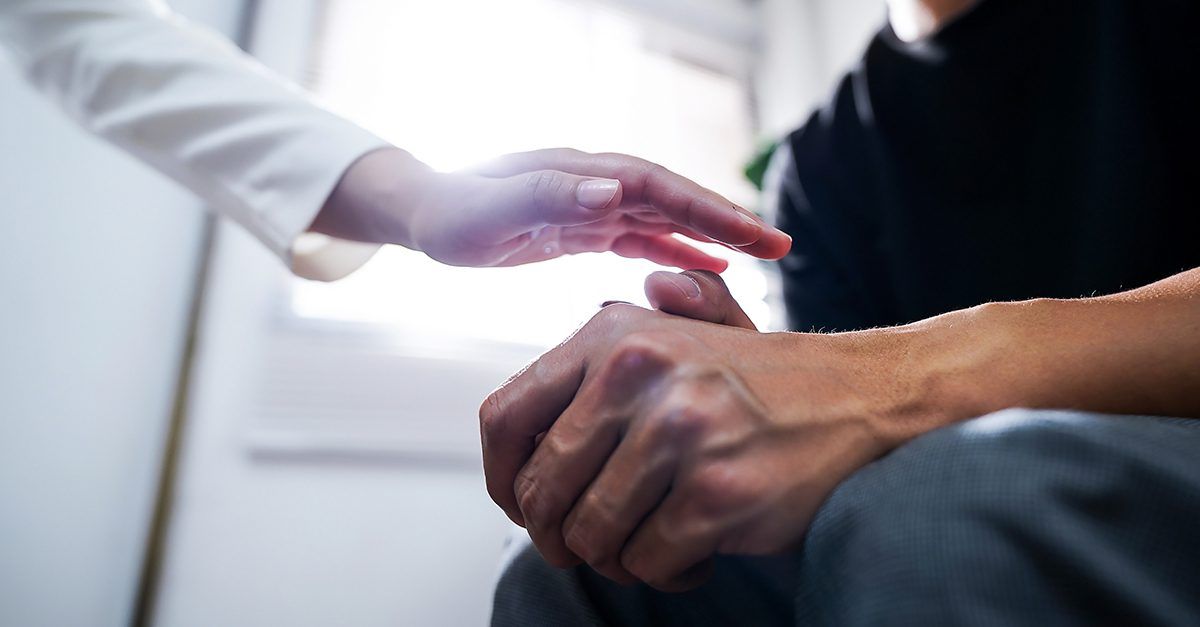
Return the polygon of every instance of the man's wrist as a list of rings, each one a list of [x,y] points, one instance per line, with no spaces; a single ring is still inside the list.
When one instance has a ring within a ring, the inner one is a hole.
[[[763,360],[762,354],[776,354],[763,380],[772,382],[755,391],[768,406],[779,406],[784,420],[806,423],[816,416],[837,426],[855,445],[847,449],[861,453],[861,459],[849,460],[850,466],[857,467],[887,452],[906,441],[940,425],[944,420],[933,411],[938,407],[927,393],[924,376],[915,366],[923,331],[902,327],[837,334],[777,333],[763,335],[772,343],[763,351],[755,351],[753,360]]]
[[[1011,407],[1039,407],[1055,405],[1047,395],[1046,379],[1053,376],[1055,345],[1061,334],[1056,329],[1073,301],[1040,299],[1020,302],[987,304],[946,314],[905,326],[869,332],[881,334],[883,345],[893,347],[886,354],[889,361],[892,401],[885,414],[891,442],[896,445],[937,428]]]
[[[949,336],[956,328],[951,321],[928,321],[924,323],[836,335],[863,380],[858,387],[862,394],[862,413],[870,419],[872,432],[881,452],[886,452],[918,436],[951,423],[963,413],[956,383],[962,375],[961,368],[948,358],[954,354],[952,346],[957,342]]]

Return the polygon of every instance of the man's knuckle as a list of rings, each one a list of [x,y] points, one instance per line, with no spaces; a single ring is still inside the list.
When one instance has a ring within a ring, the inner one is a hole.
[[[547,519],[549,508],[548,496],[538,480],[521,475],[517,481],[517,498],[518,506],[527,523],[532,526],[539,526]]]
[[[599,310],[592,317],[576,334],[582,339],[594,345],[607,345],[615,342],[637,326],[638,322],[649,312],[632,304],[624,303],[613,303]]]
[[[653,560],[640,550],[625,550],[620,557],[620,564],[624,569],[639,580],[653,587],[661,586],[665,577]]]
[[[725,463],[711,463],[702,466],[694,472],[689,483],[690,503],[695,515],[701,518],[715,518],[722,517],[751,503],[755,491],[746,473]]]
[[[566,545],[573,553],[586,562],[593,565],[602,557],[602,550],[595,529],[592,525],[582,522],[575,522],[570,525],[564,534],[564,540]]]
[[[671,352],[662,340],[654,334],[642,332],[627,335],[619,339],[614,346],[610,359],[616,367],[627,368],[637,368],[650,361],[663,361],[671,359]]]
[[[654,438],[660,442],[691,442],[708,432],[716,419],[711,409],[690,404],[669,403],[667,407],[655,414],[650,426]]]
[[[647,573],[645,569],[645,561],[640,550],[626,548],[620,556],[620,564],[626,571],[640,580],[645,581],[645,577]]]
[[[616,303],[603,308],[593,316],[592,321],[595,325],[610,329],[617,328],[639,319],[646,313],[646,310],[631,304],[625,303]]]
[[[510,496],[505,494],[503,489],[489,481],[486,487],[487,492],[494,503],[503,507],[507,503],[511,501]]]
[[[573,524],[564,531],[564,542],[568,549],[569,549],[586,562],[590,562],[590,543],[586,531],[582,530],[578,524]]]
[[[589,491],[580,500],[577,511],[565,532],[566,544],[578,556],[594,566],[603,560],[610,558],[611,548],[607,533],[617,527],[613,508],[601,495]]]
[[[540,450],[542,460],[566,460],[573,459],[587,443],[587,439],[590,431],[581,421],[562,419],[554,425],[552,431],[548,432],[537,446]],[[535,464],[538,458],[534,458]]]
[[[625,398],[644,387],[648,383],[657,379],[670,369],[674,362],[674,357],[669,345],[660,338],[650,333],[639,332],[622,336],[615,340],[595,378],[595,385],[609,396],[610,400]]]
[[[502,391],[498,390],[488,395],[481,405],[479,412],[481,431],[484,437],[499,435],[504,425],[505,406],[502,399],[503,395]]]

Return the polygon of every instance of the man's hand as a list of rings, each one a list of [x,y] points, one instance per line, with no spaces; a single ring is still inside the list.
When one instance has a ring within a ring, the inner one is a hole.
[[[524,525],[547,561],[561,567],[582,561],[620,582],[639,580],[670,591],[700,583],[714,553],[763,554],[789,549],[802,537],[817,507],[839,482],[860,467],[903,442],[940,426],[1011,407],[1062,408],[1132,415],[1200,417],[1200,325],[1200,272],[1199,268],[1130,292],[1097,298],[987,304],[900,327],[834,335],[760,334],[753,330],[716,276],[703,273],[655,274],[647,285],[651,299],[658,307],[710,321],[692,320],[626,305],[607,307],[572,337],[497,390],[481,407],[485,471],[490,494],[515,522]]]
[[[582,252],[612,252],[627,257],[648,259],[665,265],[723,271],[727,263],[673,237],[678,233],[700,242],[716,241],[763,259],[779,259],[790,249],[790,238],[719,195],[657,165],[621,154],[589,154],[565,148],[509,155],[471,173],[436,174],[402,150],[388,149],[369,154],[350,168],[311,228],[316,231],[358,241],[401,244],[448,264],[473,267],[521,265]]]
[[[706,319],[699,321],[625,305],[608,306],[572,337],[497,390],[480,409],[488,492],[515,522],[524,525],[548,562],[565,567],[581,559],[603,574],[623,583],[640,580],[667,591],[690,587],[705,579],[710,558],[716,553],[769,554],[790,548],[801,538],[817,507],[842,479],[889,448],[895,430],[881,424],[897,403],[894,361],[900,342],[853,334],[842,335],[758,334],[715,275],[690,271],[679,276],[660,272],[648,281],[647,290],[656,306]]]

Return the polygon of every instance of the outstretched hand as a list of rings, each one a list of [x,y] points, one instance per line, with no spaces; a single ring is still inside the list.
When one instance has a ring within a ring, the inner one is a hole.
[[[366,155],[346,174],[313,229],[336,236],[363,241],[403,244],[447,264],[476,267],[521,265],[581,252],[609,252],[682,268],[723,271],[728,263],[674,237],[677,233],[698,242],[718,242],[760,258],[777,260],[788,252],[791,238],[723,197],[660,166],[624,154],[586,154],[566,148],[508,155],[471,172],[445,174],[433,173],[403,151],[390,149]]]

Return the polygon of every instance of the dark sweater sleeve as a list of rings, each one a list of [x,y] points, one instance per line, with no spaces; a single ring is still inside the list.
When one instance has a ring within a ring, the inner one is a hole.
[[[871,178],[858,175],[869,159],[855,116],[852,80],[846,79],[831,105],[819,112],[781,146],[773,166],[782,174],[775,213],[779,227],[794,238],[792,250],[780,263],[789,328],[798,331],[847,331],[886,325],[895,321],[888,304],[888,291],[878,267],[882,260],[870,216],[877,210],[868,183]]]

